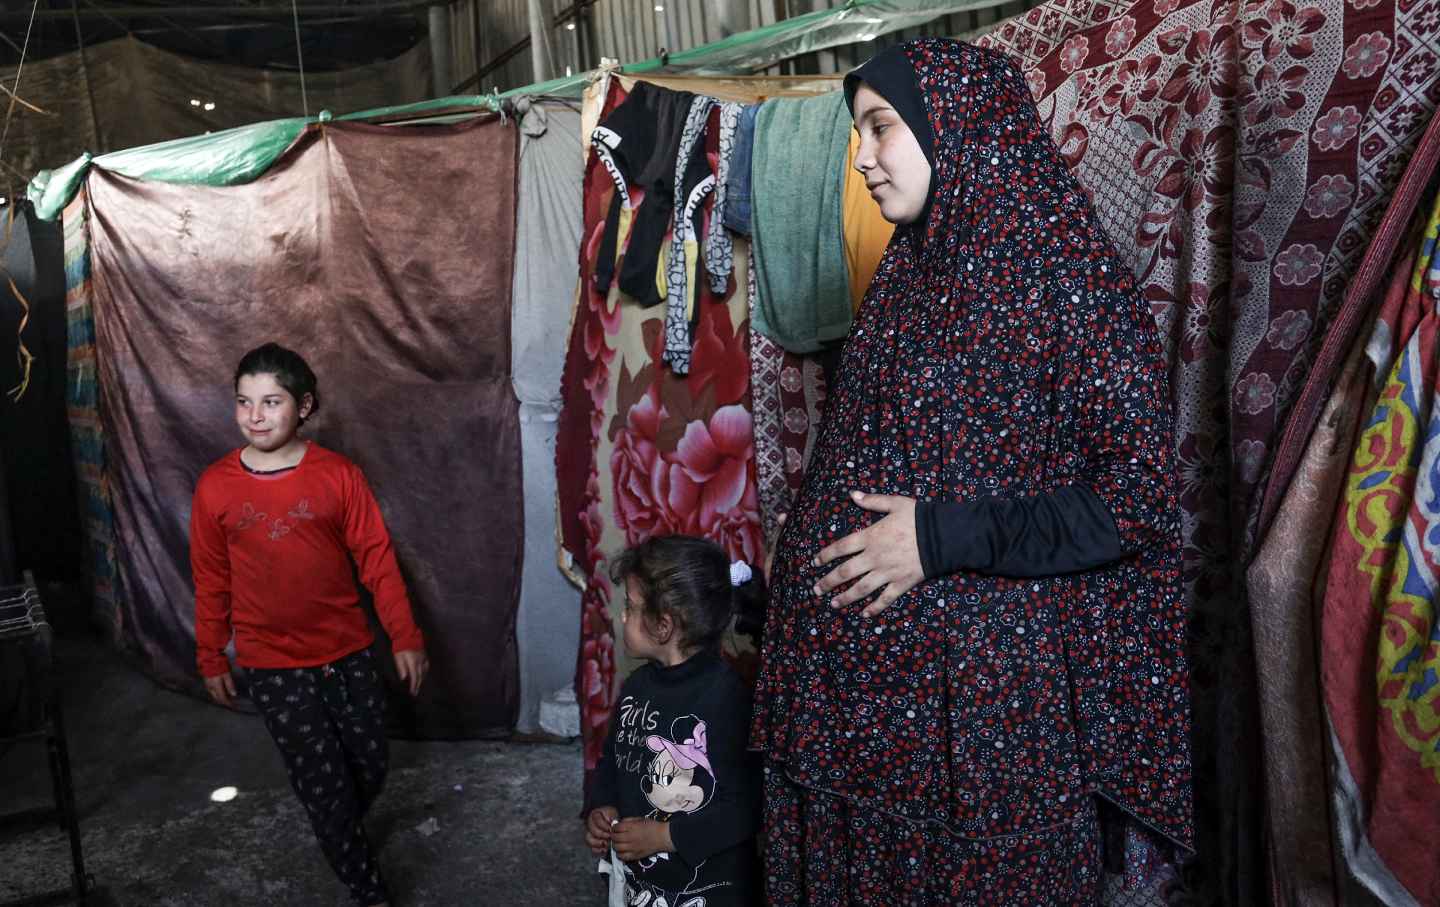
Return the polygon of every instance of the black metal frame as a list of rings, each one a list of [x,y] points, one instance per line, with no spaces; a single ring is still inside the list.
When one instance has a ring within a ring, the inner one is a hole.
[[[37,907],[44,904],[74,903],[85,904],[89,896],[95,893],[94,884],[84,867],[81,837],[59,690],[49,676],[49,628],[38,606],[38,598],[30,582],[23,589],[35,598],[38,618],[29,632],[10,632],[0,637],[0,645],[20,645],[30,647],[26,661],[47,663],[39,666],[40,682],[37,694],[40,702],[41,720],[36,729],[0,738],[0,753],[5,752],[10,744],[41,741],[45,743],[54,800],[53,807],[37,807],[0,815],[0,834],[32,830],[54,821],[68,834],[72,869],[70,886],[5,902],[0,907]]]

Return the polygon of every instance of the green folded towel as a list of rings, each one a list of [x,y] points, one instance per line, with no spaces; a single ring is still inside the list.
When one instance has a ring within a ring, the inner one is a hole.
[[[812,352],[847,335],[853,317],[844,247],[842,198],[851,118],[841,90],[809,98],[781,98],[764,102],[757,115],[751,176],[753,253],[758,291],[751,326],[792,352]]]

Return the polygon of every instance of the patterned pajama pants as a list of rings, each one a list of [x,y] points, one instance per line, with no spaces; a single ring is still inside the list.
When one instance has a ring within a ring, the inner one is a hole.
[[[766,769],[766,887],[771,907],[859,907],[1085,907],[1100,904],[1100,825],[1094,800],[1072,823],[1042,832],[977,841],[959,838],[940,830],[854,808],[848,799],[799,787],[777,770]]]
[[[366,649],[319,667],[295,669],[249,669],[250,693],[283,757],[293,789],[306,810],[325,857],[358,904],[371,905],[389,900],[380,870],[363,827],[363,817],[383,786],[388,762],[388,746],[384,731],[384,694],[372,654]]]

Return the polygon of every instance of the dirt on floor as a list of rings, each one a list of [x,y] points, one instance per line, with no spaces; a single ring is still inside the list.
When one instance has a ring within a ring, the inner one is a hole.
[[[348,905],[351,901],[325,864],[303,812],[288,785],[282,762],[257,715],[239,714],[163,689],[135,671],[95,640],[63,639],[56,644],[55,667],[63,698],[86,868],[101,892],[88,903],[156,907]],[[388,784],[366,820],[397,907],[428,905],[603,905],[606,889],[583,842],[580,821],[581,755],[578,743],[454,742],[392,741]],[[69,884],[69,840],[52,825],[26,831],[0,829],[0,905]],[[48,804],[51,790],[43,743],[0,744],[0,814]],[[227,785],[238,790],[230,802],[212,802],[211,793]]]

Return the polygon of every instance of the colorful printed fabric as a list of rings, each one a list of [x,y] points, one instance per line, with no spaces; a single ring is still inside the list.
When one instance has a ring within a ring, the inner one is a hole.
[[[1433,2],[1344,2],[1340,0],[1139,0],[1118,4],[1079,0],[1053,0],[1000,27],[978,43],[1011,54],[1021,65],[1045,123],[1133,272],[1167,338],[1181,463],[1185,582],[1191,621],[1198,881],[1225,904],[1262,904],[1267,866],[1260,820],[1258,701],[1250,626],[1240,573],[1254,542],[1247,537],[1276,439],[1387,201],[1440,97],[1440,32]]]
[[[1388,905],[1416,905],[1440,902],[1440,866],[1424,843],[1440,836],[1440,621],[1435,610],[1440,599],[1440,496],[1440,411],[1434,406],[1440,379],[1440,316],[1440,259],[1435,250],[1440,232],[1440,202],[1431,209],[1407,293],[1388,300],[1366,350],[1383,383],[1357,439],[1339,505],[1325,589],[1321,630],[1321,664],[1326,712],[1335,746],[1335,799],[1341,843],[1350,871]]]
[[[1081,817],[1101,795],[1182,847],[1190,842],[1189,733],[1178,511],[1162,348],[1148,309],[1039,120],[1023,79],[1001,54],[949,41],[925,39],[904,45],[937,140],[929,221],[896,232],[847,341],[819,441],[776,552],[751,745],[765,750],[768,767],[815,797],[849,801],[848,811],[890,830],[924,825],[925,836],[960,841],[1047,833]],[[875,517],[849,501],[852,488],[938,501],[1028,497],[1073,484],[1086,484],[1112,513],[1125,556],[1090,572],[1028,580],[966,571],[922,582],[875,619],[833,609],[811,591],[826,570],[811,562],[820,548],[870,524]],[[813,852],[827,825],[792,821],[773,803],[767,821],[772,904],[827,903],[838,892],[789,889],[773,867]],[[847,890],[851,901],[882,904],[885,888]],[[877,857],[857,848],[849,886]],[[935,880],[977,894],[979,878]]]
[[[778,532],[780,515],[787,513],[800,486],[820,424],[825,395],[825,380],[822,366],[816,358],[790,353],[754,329],[752,319],[750,332],[752,413],[754,427],[756,471],[764,538],[773,540]],[[753,316],[756,295],[755,269],[748,270],[750,310]]]
[[[63,213],[67,327],[67,398],[72,450],[89,556],[88,570],[96,616],[116,643],[122,638],[122,621],[113,510],[109,485],[106,480],[104,432],[98,412],[99,391],[96,368],[92,278],[87,221],[89,195],[82,189]]]
[[[581,646],[577,671],[586,771],[594,771],[619,678],[630,669],[616,651],[624,593],[608,579],[608,561],[624,549],[655,535],[686,534],[709,538],[724,547],[732,559],[760,565],[764,556],[754,458],[746,293],[714,297],[707,281],[696,281],[696,322],[690,372],[680,377],[661,362],[664,340],[664,310],[641,307],[615,289],[601,294],[592,280],[615,187],[597,154],[590,157],[585,176],[583,241],[580,253],[581,286],[562,386],[563,406],[557,434],[557,484],[562,541],[583,583]],[[734,285],[746,286],[750,264],[747,243],[734,243]],[[623,101],[627,92],[612,78],[603,97],[602,118]],[[726,648],[744,673],[753,674],[753,661],[732,638]],[[713,128],[705,133],[706,154],[718,154],[718,138]],[[708,222],[711,212],[707,203],[701,215]]]

